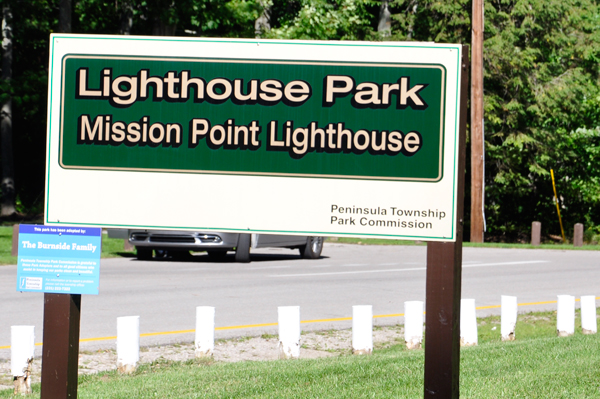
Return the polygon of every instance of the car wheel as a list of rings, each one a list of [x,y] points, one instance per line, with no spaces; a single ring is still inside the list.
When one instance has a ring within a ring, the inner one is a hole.
[[[152,249],[136,247],[137,257],[138,260],[151,260],[152,258]]]
[[[207,251],[208,257],[212,260],[221,260],[225,258],[227,254],[227,251]]]
[[[323,247],[323,241],[324,241],[323,237],[311,237],[313,236],[307,238],[307,244],[299,248],[301,257],[305,259],[316,259],[320,257]]]
[[[251,234],[239,234],[238,241],[235,254],[235,261],[237,262],[246,263],[250,262],[250,254]]]

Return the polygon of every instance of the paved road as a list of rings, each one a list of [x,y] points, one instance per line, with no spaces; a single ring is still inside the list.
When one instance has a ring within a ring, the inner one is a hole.
[[[269,249],[254,253],[251,264],[234,264],[232,257],[221,263],[211,263],[205,255],[198,255],[185,262],[159,261],[139,261],[133,258],[102,260],[100,295],[82,297],[81,339],[116,336],[116,318],[120,316],[139,315],[142,334],[195,329],[195,307],[202,305],[216,306],[216,328],[277,322],[277,306],[301,305],[301,320],[309,320],[351,317],[352,305],[373,304],[374,315],[390,315],[403,313],[403,302],[409,300],[425,300],[425,274],[426,246],[364,246],[327,243],[321,260],[302,260],[291,250]],[[464,248],[462,298],[475,298],[478,307],[499,305],[501,295],[516,295],[519,303],[555,301],[558,294],[600,296],[600,252]],[[0,267],[0,300],[3,306],[0,315],[0,347],[10,345],[10,325],[36,325],[36,343],[42,339],[43,294],[16,293],[16,266]],[[193,340],[193,333],[143,336],[141,345]],[[256,328],[217,330],[216,338],[247,334],[276,333],[276,325]],[[304,323],[302,329],[349,328],[351,321]],[[115,340],[83,342],[81,348],[115,347]],[[376,318],[375,324],[392,324],[401,321],[400,316]],[[521,311],[555,308],[555,304],[519,307]],[[498,313],[498,308],[480,310],[479,315]],[[0,357],[6,356],[7,349],[0,349]]]

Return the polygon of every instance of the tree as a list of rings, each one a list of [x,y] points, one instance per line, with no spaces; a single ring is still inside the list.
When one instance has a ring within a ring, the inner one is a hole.
[[[255,22],[255,34],[258,39],[266,32],[270,30],[271,7],[272,5],[267,1],[259,2],[259,3],[263,9],[262,13],[260,15]]]
[[[382,33],[382,35],[387,36],[391,33],[391,14],[389,10],[389,0],[382,0],[380,8],[378,26],[377,31]]]
[[[254,23],[264,9],[259,0],[119,0],[115,1],[107,0],[80,0],[76,2],[73,26],[74,33],[108,34],[157,35],[228,37],[255,37]]]
[[[313,39],[328,40],[361,40],[368,36],[372,29],[371,25],[376,21],[367,9],[367,3],[359,0],[302,0],[297,2],[292,1],[288,2],[275,3],[274,19],[273,27],[266,35],[266,37],[284,39],[302,39],[309,40]]]
[[[62,33],[71,33],[72,29],[72,4],[71,0],[60,0],[59,5],[59,24],[58,31]]]
[[[488,172],[486,180],[488,225],[495,236],[505,236],[509,239],[522,235],[526,235],[533,220],[541,220],[548,231],[560,232],[553,209],[552,190],[549,174],[553,168],[558,178],[558,190],[564,199],[562,203],[565,223],[569,225],[588,219],[588,223],[598,224],[598,185],[589,184],[597,180],[598,169],[592,169],[598,164],[587,157],[590,167],[582,168],[581,157],[597,152],[598,139],[593,130],[586,130],[600,125],[600,97],[598,67],[600,52],[600,28],[597,23],[598,6],[591,1],[559,0],[530,1],[524,2],[491,1],[486,9],[486,38],[484,48],[485,78],[485,122],[487,159],[486,168]]]
[[[597,21],[600,10],[593,0],[488,0],[485,7],[484,86],[486,161],[486,237],[498,240],[526,239],[532,220],[542,221],[545,231],[558,231],[549,172],[554,168],[566,226],[580,221],[600,232],[600,198],[598,179],[598,159],[600,115],[600,26]],[[77,33],[150,35],[156,33],[183,36],[236,37],[257,37],[257,19],[261,37],[286,39],[357,40],[411,40],[469,44],[471,36],[471,0],[77,0],[73,5],[72,31]],[[62,0],[0,0],[3,11],[6,4],[13,5],[12,78],[1,82],[0,101],[12,100],[12,126],[14,130],[14,179],[16,210],[41,211],[43,198],[48,44],[48,33],[58,30],[60,4]],[[377,32],[382,5],[386,5],[391,18],[390,31]],[[10,155],[1,152],[2,165],[10,160]],[[3,196],[9,190],[2,185]],[[11,68],[3,67],[3,75]]]
[[[12,28],[12,13],[10,3],[5,3],[2,8],[2,93],[2,105],[0,111],[0,137],[2,156],[2,179],[0,185],[2,196],[0,214],[2,216],[10,216],[16,213],[15,202],[15,189],[12,139],[12,117],[13,119],[12,106],[11,86],[12,74],[13,49],[12,39],[13,35]]]
[[[0,0],[0,9],[9,4],[12,14],[12,76],[8,85],[4,80],[0,85],[0,102],[4,101],[10,96],[12,104],[12,156],[14,163],[14,188],[15,210],[19,213],[35,214],[43,211],[46,132],[46,120],[48,76],[48,40],[50,32],[56,31],[58,24],[58,2],[43,0]],[[11,151],[0,154],[2,165],[9,160]],[[2,57],[7,53],[3,48]],[[3,186],[3,195],[7,194]],[[3,74],[7,70],[3,66]]]
[[[582,221],[600,232],[597,164],[590,154],[597,154],[599,144],[596,127],[600,126],[600,85],[598,65],[600,54],[600,27],[597,23],[599,6],[591,0],[491,0],[485,2],[484,87],[486,165],[486,205],[487,237],[496,240],[528,240],[532,220],[542,221],[545,232],[560,233],[554,207],[549,170],[554,168],[566,226]],[[389,39],[470,43],[470,2],[463,0],[436,1],[432,0],[394,0],[389,5],[392,15],[392,32]]]

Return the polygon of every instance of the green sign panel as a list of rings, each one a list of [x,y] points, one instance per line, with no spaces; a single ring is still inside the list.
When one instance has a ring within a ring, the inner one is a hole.
[[[62,72],[59,163],[64,169],[82,169],[301,177],[324,177],[380,180],[439,181],[443,176],[443,145],[445,106],[446,69],[438,64],[398,64],[351,62],[296,62],[267,60],[100,56],[68,54],[62,58]]]

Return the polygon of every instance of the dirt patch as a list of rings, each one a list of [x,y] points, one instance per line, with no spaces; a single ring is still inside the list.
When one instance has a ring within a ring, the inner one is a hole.
[[[273,335],[266,334],[254,338],[246,336],[227,340],[219,340],[215,341],[214,360],[225,362],[278,360],[278,337]],[[301,343],[300,358],[316,358],[338,356],[352,353],[352,330],[328,330],[324,331],[303,332],[301,336]],[[151,363],[158,360],[183,361],[194,359],[194,343],[182,343],[168,345],[145,347],[140,347],[140,363]],[[79,355],[79,374],[91,374],[103,371],[115,370],[117,366],[117,357],[116,350],[100,350],[96,351],[81,351]],[[385,327],[374,327],[373,338],[374,350],[379,349],[404,342],[402,326],[387,326]],[[0,359],[0,389],[13,388],[10,366],[10,359]],[[41,373],[41,358],[35,358],[33,364],[32,383],[39,382]]]

